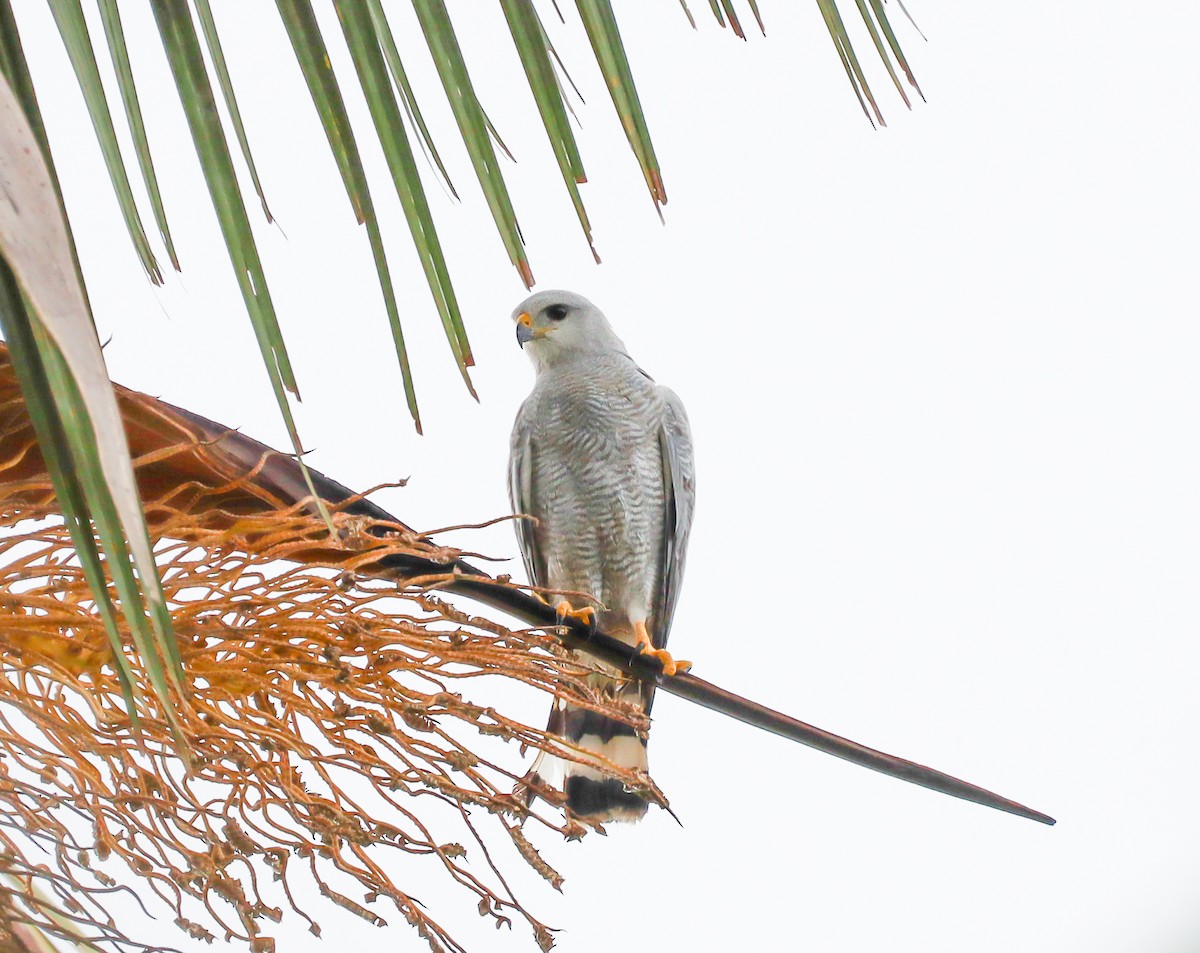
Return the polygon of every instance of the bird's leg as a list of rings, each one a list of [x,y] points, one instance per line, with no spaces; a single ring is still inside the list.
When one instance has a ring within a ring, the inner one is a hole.
[[[589,626],[594,626],[596,613],[594,608],[590,606],[586,606],[575,610],[567,600],[562,600],[556,606],[556,612],[559,619],[571,618],[581,622]]]
[[[663,665],[663,674],[670,676],[687,671],[692,667],[692,662],[682,660],[676,661],[670,653],[664,649],[656,649],[653,645],[643,619],[633,623],[638,647],[642,653],[651,655],[658,659]]]

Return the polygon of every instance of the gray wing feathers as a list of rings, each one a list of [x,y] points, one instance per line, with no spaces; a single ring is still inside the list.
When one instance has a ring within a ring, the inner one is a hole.
[[[686,412],[680,399],[673,391],[660,385],[659,389],[664,401],[664,412],[659,437],[662,454],[664,485],[664,517],[662,559],[659,590],[656,601],[652,631],[655,648],[665,648],[672,620],[682,583],[688,539],[692,525],[695,497],[694,466],[692,439]]]
[[[533,515],[535,509],[533,481],[534,469],[532,433],[527,411],[528,401],[518,413],[511,440],[508,485],[510,501],[515,514]],[[538,547],[538,527],[533,519],[519,517],[515,522],[515,529],[528,580],[534,586],[547,586],[545,560]]]

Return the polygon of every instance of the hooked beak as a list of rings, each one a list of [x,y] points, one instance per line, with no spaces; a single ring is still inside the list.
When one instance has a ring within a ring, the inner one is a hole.
[[[533,340],[538,336],[535,332],[532,326],[532,317],[527,313],[522,313],[517,317],[516,332],[516,336],[519,346],[523,349],[526,343]]]

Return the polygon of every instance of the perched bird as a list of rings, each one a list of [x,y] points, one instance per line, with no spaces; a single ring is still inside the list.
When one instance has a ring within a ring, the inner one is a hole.
[[[594,620],[604,631],[661,658],[667,675],[689,664],[675,662],[665,648],[681,584],[694,503],[693,445],[686,413],[678,395],[656,382],[634,362],[602,312],[585,298],[567,291],[546,291],[532,295],[513,312],[517,340],[534,364],[537,381],[517,414],[511,444],[509,491],[514,511],[534,518],[515,520],[519,545],[531,584],[548,589],[587,593],[590,601],[578,607],[560,601],[561,613]],[[537,782],[563,787],[571,811],[598,820],[637,820],[645,814],[648,802],[596,768],[541,753],[530,771]],[[620,766],[646,770],[646,742],[632,727],[557,700],[547,730]],[[611,668],[589,678],[599,691],[635,702],[649,713],[655,686],[630,680]]]

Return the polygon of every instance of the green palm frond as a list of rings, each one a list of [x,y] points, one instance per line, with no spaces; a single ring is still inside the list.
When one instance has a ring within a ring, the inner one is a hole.
[[[195,7],[227,110],[245,163],[265,216],[269,222],[273,220],[250,148],[234,89],[217,32],[217,28],[208,0],[194,0]]]
[[[599,263],[592,239],[591,228],[578,187],[586,178],[579,150],[568,118],[566,105],[551,59],[553,51],[532,0],[500,0],[515,45],[562,175],[589,247]]]
[[[0,200],[0,325],[13,352],[21,387],[32,408],[39,444],[48,463],[58,499],[111,644],[121,647],[116,615],[105,579],[106,568],[118,593],[125,618],[159,699],[167,699],[170,687],[182,694],[179,656],[143,518],[122,423],[78,274],[60,200],[45,160],[44,145],[7,79],[0,75],[0,155],[4,156]],[[136,700],[123,655],[114,660],[128,710],[136,718]],[[164,706],[166,718],[175,726],[175,710]]]
[[[251,232],[226,136],[228,126],[265,214],[271,216],[237,103],[236,86],[225,61],[209,0],[153,0],[153,9],[224,235],[284,418],[283,392],[297,392]],[[415,162],[410,137],[415,137],[454,196],[458,196],[421,112],[382,0],[334,1],[344,40],[351,52],[355,75],[371,108],[373,131],[384,149],[452,353],[468,389],[471,350],[436,229]],[[340,88],[348,77],[335,75],[311,0],[277,0],[277,6],[357,217],[366,226],[402,372],[410,412],[419,431],[419,414],[388,265]],[[455,34],[450,7],[442,0],[412,0],[412,6],[505,251],[527,286],[534,280],[513,206],[493,149],[494,131],[472,83],[469,66]],[[499,0],[508,29],[586,241],[591,245],[591,228],[578,185],[585,181],[582,159],[567,118],[569,108],[551,60],[556,57],[533,0]],[[159,281],[158,264],[141,222],[103,88],[97,53],[88,35],[81,0],[48,0],[84,94],[128,231],[149,276]],[[575,0],[576,12],[655,205],[666,203],[665,186],[611,0]],[[115,0],[96,0],[144,184],[167,255],[177,263],[154,171]],[[885,10],[885,0],[854,0],[875,50],[906,105],[909,101],[899,73],[920,92]],[[872,122],[884,122],[835,0],[816,0],[853,89]],[[736,0],[709,0],[716,23],[745,38]],[[764,30],[759,5],[751,0],[742,9]],[[215,107],[214,79],[228,116],[223,123]],[[681,8],[695,26],[685,0]],[[205,62],[199,36],[210,57]]]
[[[105,33],[143,180],[148,194],[162,241],[174,268],[179,272],[180,266],[168,225],[163,202],[154,168],[127,47],[116,0],[99,0],[99,8]]]
[[[474,393],[467,370],[473,362],[448,270],[410,144],[405,131],[373,21],[363,10],[335,0],[335,4],[346,40],[426,277],[459,369],[469,389]]]
[[[140,219],[127,170],[117,142],[116,132],[101,80],[99,67],[86,24],[80,0],[55,0],[50,5],[84,97],[105,162],[130,238],[148,276],[153,283],[162,284],[162,274]]]

